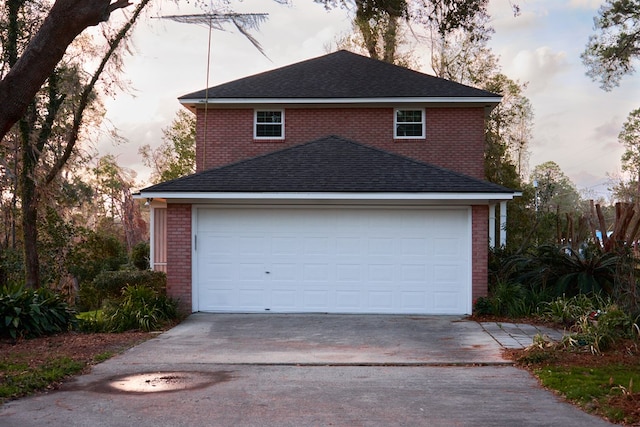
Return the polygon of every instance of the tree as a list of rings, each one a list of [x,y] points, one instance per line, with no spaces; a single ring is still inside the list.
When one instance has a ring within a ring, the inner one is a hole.
[[[149,144],[140,148],[139,153],[142,155],[144,164],[152,169],[152,174],[151,179],[153,183],[157,183],[181,177],[195,172],[195,152],[196,120],[195,115],[181,108],[177,113],[170,127],[163,129],[163,142],[157,149],[152,150]]]
[[[38,253],[38,210],[49,189],[59,180],[60,174],[73,156],[77,154],[76,145],[81,138],[86,137],[82,132],[89,113],[97,104],[96,86],[110,61],[116,56],[136,20],[150,0],[142,0],[136,7],[133,13],[117,31],[103,30],[107,38],[106,51],[99,60],[95,70],[89,73],[82,67],[88,58],[59,56],[40,91],[27,102],[15,131],[17,135],[14,162],[17,173],[17,193],[20,203],[25,269],[25,284],[29,287],[40,287],[40,265]],[[21,64],[37,53],[33,46],[41,47],[49,42],[40,39],[52,22],[60,12],[57,8],[72,4],[65,0],[57,2],[44,20],[38,32],[31,38],[31,27],[25,24],[23,17],[38,21],[38,15],[28,14],[34,11],[26,7],[39,3],[23,0],[11,0],[5,5],[8,9],[7,27],[13,29],[3,41],[3,57],[11,61],[15,59],[15,64],[8,63],[10,69],[0,84],[0,99],[2,99],[2,86],[8,82],[12,85],[31,84],[34,80],[23,81],[11,77],[16,69],[20,70]],[[32,65],[42,67],[46,65],[33,59]],[[62,25],[57,31],[64,34],[66,27]],[[63,51],[72,43],[72,38]],[[48,52],[40,56],[49,57]]]
[[[110,155],[99,158],[96,165],[93,169],[95,197],[98,201],[96,207],[103,212],[101,217],[109,220],[113,224],[118,224],[122,232],[128,251],[131,251],[134,246],[144,240],[147,225],[141,218],[140,206],[133,198],[131,190],[135,185],[135,171],[119,166],[115,157]]]
[[[472,32],[457,30],[445,35],[433,35],[431,42],[431,65],[438,77],[477,87],[503,96],[501,103],[493,109],[486,123],[485,134],[485,176],[490,181],[513,188],[519,187],[528,170],[528,145],[531,135],[533,113],[530,101],[523,94],[525,85],[510,79],[500,72],[499,60],[487,45],[493,30],[480,22]],[[479,16],[477,20],[486,20],[485,16]]]
[[[422,26],[435,27],[440,34],[445,35],[456,29],[467,31],[473,31],[479,21],[475,18],[480,15],[486,15],[488,0],[351,0],[314,0],[319,3],[323,3],[327,7],[354,5],[356,10],[354,19],[354,23],[361,35],[366,49],[370,57],[392,63],[396,62],[399,28],[402,21]]]
[[[545,212],[550,212],[565,213],[574,211],[580,204],[580,196],[573,182],[566,175],[556,163],[552,161],[548,161],[535,167],[532,173],[532,180],[537,183],[537,200],[538,198],[537,210]]]
[[[594,19],[596,34],[590,36],[587,46],[581,57],[587,69],[587,75],[595,81],[599,80],[603,89],[608,91],[618,86],[623,76],[635,72],[634,61],[640,53],[640,0],[607,0],[605,4],[599,9],[598,16]]]
[[[630,112],[618,137],[619,142],[623,144],[625,149],[621,157],[621,164],[623,172],[627,173],[628,179],[620,178],[619,182],[614,186],[613,191],[618,200],[633,202],[640,201],[638,197],[640,193],[640,108]]]
[[[9,53],[10,69],[0,82],[0,103],[3,107],[0,111],[0,142],[14,124],[21,118],[44,83],[50,76],[64,55],[67,48],[79,34],[87,28],[108,20],[112,12],[132,5],[126,0],[117,0],[113,3],[109,0],[56,0],[38,31],[19,56],[13,52]],[[16,24],[26,0],[6,0],[6,6],[11,23],[9,27],[11,31],[18,28]]]

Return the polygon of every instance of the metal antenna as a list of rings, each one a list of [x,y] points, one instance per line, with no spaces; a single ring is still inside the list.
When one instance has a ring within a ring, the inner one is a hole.
[[[261,45],[249,32],[251,30],[258,30],[260,24],[267,20],[268,13],[255,13],[211,12],[211,13],[180,15],[170,15],[157,17],[161,19],[167,19],[182,23],[195,24],[208,27],[208,38],[207,57],[206,76],[205,97],[202,152],[202,167],[204,170],[206,163],[207,117],[208,110],[209,88],[211,53],[212,29],[225,31],[224,24],[232,23],[238,31],[249,40],[254,47],[264,56],[268,59]]]

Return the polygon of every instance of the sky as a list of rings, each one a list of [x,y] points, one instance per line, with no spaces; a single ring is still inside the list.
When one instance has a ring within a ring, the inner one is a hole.
[[[499,58],[502,72],[510,78],[527,84],[524,94],[529,98],[534,111],[533,133],[529,146],[529,168],[553,160],[581,191],[585,191],[592,197],[607,196],[612,176],[619,176],[623,146],[618,141],[618,135],[629,113],[640,106],[640,74],[624,77],[619,87],[607,93],[587,77],[580,56],[593,30],[593,20],[604,1],[586,0],[490,0],[489,11],[494,32],[489,45]],[[311,0],[291,0],[288,6],[269,0],[232,1],[234,11],[246,13],[269,13],[268,19],[253,34],[264,48],[266,58],[230,25],[226,31],[212,31],[209,70],[207,79],[208,29],[201,26],[148,17],[137,26],[133,35],[133,53],[124,60],[124,72],[130,88],[104,100],[107,112],[105,124],[116,129],[128,142],[118,144],[104,134],[97,147],[100,155],[115,154],[120,164],[136,171],[141,186],[148,184],[149,172],[137,150],[146,143],[156,148],[161,142],[163,129],[168,127],[181,106],[176,99],[180,96],[210,86],[241,78],[326,54],[333,49],[338,38],[350,32],[352,11],[342,8],[328,10]],[[161,7],[149,12],[152,17],[201,12],[183,1],[179,7],[169,2],[163,2]],[[418,71],[430,73],[427,47],[414,40],[413,47],[422,67]],[[521,13],[515,18],[510,3],[518,3]]]

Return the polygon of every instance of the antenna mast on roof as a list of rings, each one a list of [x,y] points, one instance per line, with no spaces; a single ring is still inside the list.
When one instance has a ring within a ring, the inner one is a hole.
[[[212,29],[224,31],[224,24],[232,23],[238,31],[247,38],[256,49],[264,56],[268,59],[261,45],[249,32],[251,30],[258,30],[260,24],[267,20],[268,13],[246,13],[224,12],[215,11],[210,13],[183,15],[174,15],[160,16],[161,19],[167,19],[182,23],[195,24],[208,27],[207,65],[206,70],[205,99],[202,148],[203,152],[202,159],[202,169],[206,164],[206,148],[207,126],[208,98],[210,72]]]

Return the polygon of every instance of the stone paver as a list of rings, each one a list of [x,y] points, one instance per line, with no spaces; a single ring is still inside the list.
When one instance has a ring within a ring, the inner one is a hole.
[[[484,331],[488,333],[492,338],[504,348],[511,349],[520,349],[525,348],[533,344],[536,335],[540,335],[546,339],[553,341],[561,341],[566,333],[565,331],[558,330],[542,326],[526,324],[495,322],[479,322]]]

